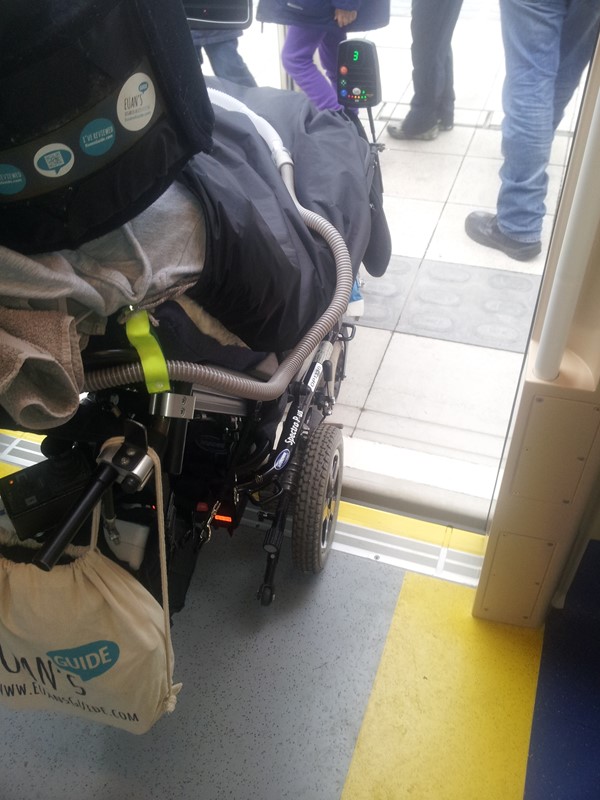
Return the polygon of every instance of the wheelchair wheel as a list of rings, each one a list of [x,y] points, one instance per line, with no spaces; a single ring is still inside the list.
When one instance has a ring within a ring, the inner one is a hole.
[[[334,343],[333,350],[330,360],[333,368],[333,387],[328,387],[329,391],[333,390],[333,396],[335,400],[338,397],[343,379],[345,378],[346,354],[347,351],[346,342],[340,338]]]
[[[343,462],[343,437],[340,429],[332,425],[323,424],[314,430],[308,442],[299,478],[294,507],[292,534],[292,556],[294,565],[304,572],[318,573],[323,570],[331,548],[337,520],[342,484]]]

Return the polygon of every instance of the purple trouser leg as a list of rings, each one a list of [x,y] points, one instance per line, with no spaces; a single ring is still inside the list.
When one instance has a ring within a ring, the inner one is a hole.
[[[347,38],[342,28],[320,28],[316,26],[289,26],[281,56],[283,66],[288,74],[318,109],[327,109],[338,110],[343,107],[338,103],[335,85],[337,64],[337,49],[339,42]],[[322,65],[328,77],[321,72],[314,62],[314,56],[317,51]]]

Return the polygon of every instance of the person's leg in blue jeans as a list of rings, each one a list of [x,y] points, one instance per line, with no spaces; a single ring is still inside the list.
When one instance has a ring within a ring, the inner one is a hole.
[[[506,76],[503,89],[504,120],[502,126],[502,153],[505,160],[500,170],[501,186],[497,202],[497,223],[501,232],[519,242],[536,242],[540,240],[548,182],[547,169],[554,133],[554,95],[560,60],[560,48],[562,28],[567,12],[567,0],[500,0],[501,23],[506,65]]]
[[[469,236],[480,243],[504,251],[507,255],[520,260],[529,260],[541,251],[541,235],[548,184],[547,169],[555,130],[592,54],[597,35],[600,16],[600,0],[500,0],[500,7],[506,66],[506,75],[503,91],[504,113],[502,147],[504,161],[500,171],[501,187],[497,202],[497,216],[477,211],[468,216],[465,227]]]
[[[318,109],[340,110],[342,106],[338,103],[335,85],[336,76],[337,44],[347,37],[343,29],[331,28],[322,28],[315,26],[289,26],[281,57],[284,69]],[[315,63],[313,58],[318,49],[327,78]]]
[[[203,47],[209,60],[215,76],[228,80],[238,84],[253,87],[257,86],[256,82],[238,51],[238,39],[231,39],[229,40],[212,44],[204,44]]]
[[[574,0],[570,5],[562,28],[560,63],[555,89],[554,108],[554,129],[556,130],[564,114],[565,109],[572,97],[580,81],[582,75],[593,55],[600,31],[600,0]]]

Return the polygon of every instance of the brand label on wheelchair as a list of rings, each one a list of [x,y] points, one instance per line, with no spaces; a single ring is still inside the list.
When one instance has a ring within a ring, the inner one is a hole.
[[[290,451],[286,448],[280,453],[279,453],[274,462],[274,468],[277,470],[281,470],[285,467],[289,460],[290,455]]]
[[[308,382],[308,387],[313,391],[314,391],[318,383],[323,371],[323,368],[321,364],[316,364],[312,374]]]
[[[292,424],[288,435],[284,441],[287,445],[294,446],[297,434],[302,422],[303,413],[299,408],[296,413],[292,419]]]
[[[48,652],[47,655],[59,669],[77,675],[81,680],[86,681],[95,678],[111,669],[117,662],[120,652],[118,645],[114,642],[106,640],[100,640],[83,645],[79,647]]]
[[[126,81],[119,94],[117,101],[117,114],[119,121],[124,128],[131,131],[139,131],[148,125],[153,115],[156,105],[156,94],[154,84],[150,76],[142,72],[137,72]]]

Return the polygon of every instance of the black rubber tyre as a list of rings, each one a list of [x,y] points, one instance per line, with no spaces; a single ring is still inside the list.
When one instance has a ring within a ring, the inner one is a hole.
[[[334,387],[334,397],[336,400],[339,394],[342,382],[345,377],[345,372],[347,348],[346,342],[340,339],[334,345],[334,362],[335,366]]]
[[[292,535],[292,555],[294,565],[304,572],[318,573],[323,570],[332,545],[337,519],[342,486],[343,462],[343,438],[341,430],[333,425],[321,424],[311,435],[306,450],[299,478],[294,508]]]
[[[268,606],[273,602],[274,594],[270,586],[263,585],[259,591],[259,598],[261,606]]]

